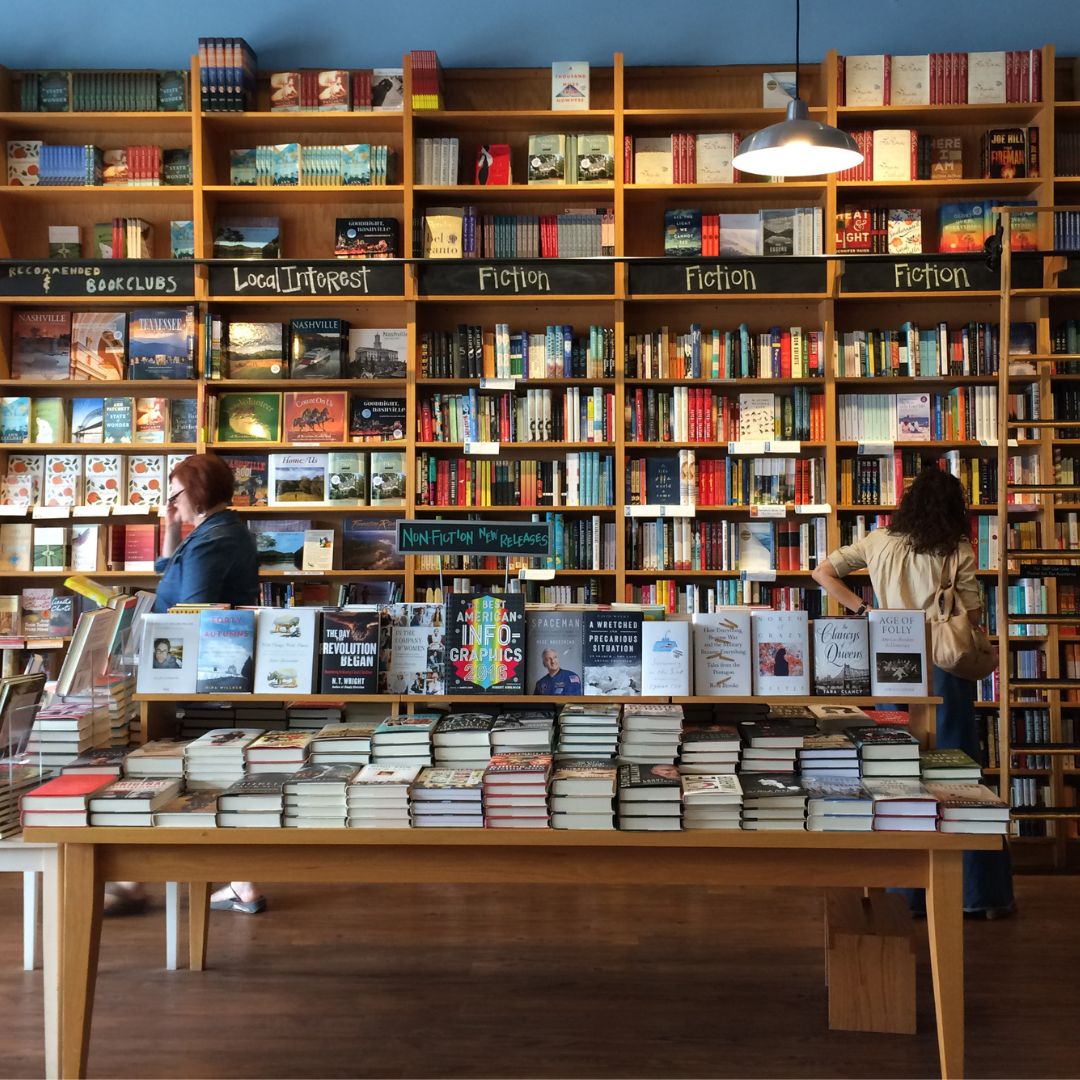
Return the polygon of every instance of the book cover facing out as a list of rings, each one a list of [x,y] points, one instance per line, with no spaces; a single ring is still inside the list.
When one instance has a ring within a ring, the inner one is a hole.
[[[924,611],[888,610],[874,610],[868,615],[871,659],[871,688],[873,695],[921,696],[927,692],[926,663],[926,617]]]
[[[823,617],[814,620],[813,628],[814,644],[814,693],[819,695],[864,696],[870,694],[870,667],[867,623],[865,619],[850,617]]]
[[[320,653],[320,691],[325,694],[344,693],[375,693],[377,688],[380,636],[380,614],[377,608],[366,610],[324,611]]]
[[[448,693],[480,693],[521,694],[524,686],[525,632],[524,596],[520,594],[466,594],[452,593],[447,602],[446,653],[446,685]]]
[[[527,614],[527,687],[529,692],[539,695],[576,696],[583,694],[582,671],[582,629],[583,613],[579,611],[559,611],[529,610]]]
[[[641,685],[642,617],[640,612],[624,611],[584,611],[583,616],[583,672],[586,696],[614,696],[639,694]]]
[[[752,611],[752,623],[754,658],[754,693],[761,695],[807,695],[809,691],[808,621],[806,611],[756,611]]]
[[[695,694],[701,696],[749,695],[752,691],[751,686],[752,659],[750,611],[743,607],[725,607],[714,612],[695,614],[693,627]]]
[[[251,693],[254,667],[255,613],[250,610],[226,610],[211,609],[200,612],[198,665],[196,691],[201,694],[236,693]]]

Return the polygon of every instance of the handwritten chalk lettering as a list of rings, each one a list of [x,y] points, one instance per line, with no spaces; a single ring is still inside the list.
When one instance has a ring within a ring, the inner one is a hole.
[[[402,521],[397,525],[397,546],[400,554],[449,554],[453,553],[546,555],[550,552],[551,526],[520,522],[449,523]]]
[[[172,267],[166,270],[149,267],[136,267],[126,260],[112,266],[94,264],[70,265],[54,262],[47,264],[25,264],[3,268],[0,272],[0,294],[15,295],[21,294],[66,296],[95,295],[157,295],[161,296],[190,295],[194,290],[194,271],[191,265]]]
[[[173,275],[129,275],[124,277],[100,279],[86,278],[86,289],[88,294],[123,293],[151,293],[157,295],[172,295],[178,293],[179,283]]]
[[[896,288],[927,291],[944,290],[958,291],[973,288],[966,266],[948,263],[915,263],[903,262],[894,264],[894,283]]]
[[[285,265],[269,270],[232,266],[232,290],[239,295],[248,292],[271,293],[282,295],[305,294],[367,294],[369,290],[369,267],[352,267],[340,269],[325,269],[314,266]]]
[[[690,293],[710,291],[717,292],[758,292],[757,280],[753,270],[747,267],[732,267],[725,265],[716,265],[709,267],[694,264],[685,266],[685,277],[686,291]]]
[[[488,265],[478,267],[479,292],[508,292],[519,293],[525,291],[530,293],[541,292],[551,292],[550,276],[543,270],[518,266],[493,266]]]

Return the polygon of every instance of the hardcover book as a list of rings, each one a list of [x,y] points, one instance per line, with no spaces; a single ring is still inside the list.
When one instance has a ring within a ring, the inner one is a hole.
[[[146,507],[160,505],[166,483],[164,459],[161,455],[133,455],[128,459],[127,478],[127,496],[126,501],[129,505]]]
[[[168,399],[156,397],[141,397],[135,399],[135,424],[134,439],[135,443],[156,444],[164,444],[166,440],[167,416],[169,405]]]
[[[71,377],[95,380],[122,380],[125,376],[125,348],[127,317],[124,312],[77,312],[72,313],[71,360]]]
[[[81,397],[72,399],[71,406],[71,422],[70,429],[71,441],[75,443],[101,443],[103,439],[103,418],[104,398],[85,398]]]
[[[447,599],[446,620],[446,693],[521,694],[524,686],[525,636],[524,595],[491,593],[473,595],[454,592]]]
[[[582,646],[584,690],[585,696],[617,696],[636,695],[641,692],[642,634],[642,614],[634,611],[587,611],[583,612],[583,642]]]
[[[327,486],[326,497],[328,502],[336,506],[356,506],[365,505],[367,501],[367,454],[348,451],[335,451],[328,454]]]
[[[313,678],[316,650],[316,632],[318,613],[314,608],[294,607],[282,609],[262,609],[257,612],[257,645],[255,663],[253,693],[280,693],[309,694],[314,692]]]
[[[280,219],[267,217],[266,218],[219,218],[214,222],[213,258],[236,260],[255,259],[279,259],[281,254]]]
[[[16,433],[21,436],[24,420],[19,414],[22,410],[23,404],[29,403],[29,424],[28,433],[30,441],[43,444],[68,442],[68,430],[66,402],[65,398],[47,397],[36,397],[32,399],[24,398],[8,398],[3,401],[14,403],[15,410],[14,423],[17,432],[12,432],[6,406],[4,408],[4,442],[26,442],[26,437],[7,437]]]
[[[899,441],[929,441],[931,437],[931,405],[929,393],[896,394],[896,423]]]
[[[255,643],[255,612],[250,610],[230,610],[208,609],[199,613],[199,636],[196,691],[200,694],[250,693],[252,689]]]
[[[324,694],[349,694],[376,693],[378,688],[380,637],[380,613],[377,608],[365,610],[346,609],[323,612],[320,651],[320,692]]]
[[[814,694],[826,696],[867,696],[870,692],[870,660],[867,622],[864,618],[848,617],[819,617],[813,621],[814,653]]]
[[[552,62],[551,109],[555,111],[588,111],[590,104],[590,67],[587,61]]]
[[[134,399],[130,397],[105,397],[103,401],[103,442],[107,444],[130,444],[133,438],[134,424]]]
[[[374,506],[396,507],[405,505],[406,484],[405,453],[397,451],[379,451],[371,453],[369,469],[369,505]]]
[[[351,408],[349,434],[351,441],[361,443],[396,442],[404,439],[406,423],[404,398],[361,398],[354,395],[351,401]]]
[[[258,524],[268,526],[253,529],[256,544],[257,562],[260,570],[299,570],[302,562],[303,541],[308,522],[304,521],[293,521],[289,522],[271,521]]]
[[[558,133],[547,133],[528,136],[528,163],[527,182],[533,185],[551,185],[564,183],[566,178],[566,135]]]
[[[234,490],[231,506],[264,506],[268,504],[268,460],[266,455],[251,456],[235,454],[222,454],[218,456],[228,465],[234,476]]]
[[[71,336],[71,312],[41,308],[15,309],[12,315],[11,372],[13,378],[56,381],[69,379],[70,374]]]
[[[342,377],[342,357],[349,330],[347,323],[340,319],[328,318],[294,319],[290,325],[290,377],[298,379],[308,378],[335,379]]]
[[[579,611],[556,611],[530,609],[526,613],[527,669],[526,690],[537,695],[578,696],[583,694],[582,671],[582,634],[583,614]]]
[[[430,207],[424,215],[423,254],[425,258],[451,258],[460,259],[463,255],[463,221],[464,213],[462,207]]]
[[[137,673],[137,692],[149,694],[195,693],[197,684],[197,662],[199,647],[199,615],[147,614],[143,616],[142,636]]]
[[[871,691],[874,696],[886,700],[892,700],[892,696],[921,696],[927,692],[926,630],[926,617],[924,611],[873,610],[868,615],[871,658]]]
[[[734,134],[730,132],[723,133],[698,133],[696,141],[696,183],[701,184],[732,184],[735,178],[732,162],[736,147]]]
[[[646,695],[686,697],[690,694],[691,676],[690,621],[647,621],[641,623],[642,645],[641,694]]]
[[[681,484],[680,461],[678,452],[650,454],[645,460],[646,481],[645,502],[649,505],[679,505],[681,501]]]
[[[346,441],[348,394],[343,391],[328,391],[315,393],[297,392],[285,392],[284,399],[283,437],[285,441],[317,443],[328,442],[338,443]]]
[[[232,321],[228,324],[225,350],[227,358],[227,370],[229,379],[259,380],[283,378],[285,370],[284,331],[281,322]]]
[[[575,139],[576,175],[578,183],[600,186],[614,185],[615,171],[614,136],[608,133],[578,134]]]
[[[7,444],[20,444],[30,441],[30,397],[2,397],[0,401],[0,442]],[[49,438],[33,441],[51,442],[60,440]]]
[[[327,471],[327,453],[271,453],[269,457],[269,506],[311,503],[324,503],[326,499]]]
[[[395,520],[366,517],[346,517],[342,524],[343,542],[342,569],[391,571],[404,569],[404,557],[397,552]]]
[[[282,398],[281,393],[223,393],[218,399],[217,441],[221,443],[236,442],[276,442],[280,439]]]
[[[399,253],[399,239],[400,227],[397,219],[386,217],[368,218],[336,218],[335,241],[335,257],[349,259],[388,259],[397,257]]]
[[[137,308],[131,311],[128,322],[128,352],[129,362],[128,377],[132,379],[190,379],[195,377],[195,308],[190,305],[182,308]]]
[[[374,112],[403,112],[404,92],[404,83],[403,68],[397,68],[373,68],[371,74],[371,105]]]
[[[197,400],[193,398],[174,398],[168,401],[169,432],[167,441],[175,444],[196,443],[198,435],[198,419]]]
[[[750,610],[742,607],[725,607],[714,612],[695,614],[693,619],[695,696],[746,696],[751,694],[752,651]]]
[[[345,373],[349,378],[368,379],[405,378],[407,361],[407,330],[403,328],[362,328],[354,327],[348,331],[348,359]]]
[[[773,611],[753,610],[751,618],[754,659],[753,694],[762,696],[781,695],[809,695],[808,619],[806,611]]]
[[[444,611],[440,604],[396,603],[386,606],[384,619],[382,657],[389,656],[388,661],[380,665],[380,692],[404,694],[444,694]]]
[[[302,564],[301,569],[306,572],[324,572],[333,570],[334,534],[333,529],[310,529],[305,531],[302,549]]]
[[[772,522],[747,520],[739,523],[738,542],[738,569],[743,572],[753,573],[776,571],[776,551],[775,530]]]

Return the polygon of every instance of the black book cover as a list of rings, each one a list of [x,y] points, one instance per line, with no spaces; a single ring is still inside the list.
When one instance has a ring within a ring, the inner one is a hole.
[[[348,693],[375,693],[377,689],[380,617],[378,610],[340,610],[323,612],[320,654],[320,691],[325,694]]]
[[[446,641],[446,693],[482,693],[519,694],[523,692],[525,632],[524,597],[520,594],[451,594],[447,604]]]

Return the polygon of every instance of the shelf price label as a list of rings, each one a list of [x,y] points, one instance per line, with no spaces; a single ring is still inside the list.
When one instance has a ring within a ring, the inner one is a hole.
[[[691,518],[695,515],[696,509],[695,505],[673,504],[644,504],[640,505],[624,505],[624,516],[632,518],[644,517],[677,518]]]
[[[29,506],[11,505],[0,505],[0,517],[25,517],[29,513],[31,508]]]
[[[128,296],[184,297],[194,295],[194,263],[182,260],[48,260],[40,262],[22,263],[0,267],[0,295],[45,297]]]
[[[554,580],[556,572],[555,568],[523,568],[518,571],[518,579],[528,581],[550,581]]]
[[[500,442],[490,442],[470,441],[464,443],[464,453],[468,456],[485,456],[496,455],[500,453]]]
[[[68,519],[71,515],[72,508],[68,506],[35,506],[32,511],[32,518],[35,520],[49,520]]]
[[[859,441],[856,453],[860,456],[875,456],[888,455],[894,453],[894,443],[890,441]]]
[[[318,296],[331,297],[400,296],[404,294],[404,264],[374,259],[370,260],[319,260],[307,262],[271,260],[258,261],[212,262],[209,267],[209,291],[212,296],[289,297]]]
[[[780,504],[773,505],[765,504],[755,504],[750,506],[750,517],[755,518],[784,519],[787,515],[787,509],[786,505]]]
[[[776,582],[776,570],[744,570],[740,572],[740,580],[744,581],[771,582]]]
[[[480,389],[485,390],[514,391],[517,386],[517,380],[513,378],[501,378],[485,377],[480,379]]]
[[[739,441],[728,441],[727,448],[729,454],[735,455],[798,454],[801,450],[801,442],[797,440],[737,440]]]
[[[832,506],[828,503],[822,503],[818,504],[802,504],[796,505],[795,510],[796,514],[801,515],[826,515],[832,513]]]

